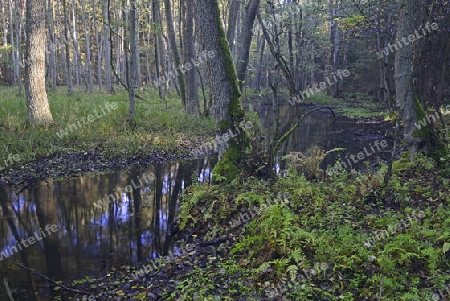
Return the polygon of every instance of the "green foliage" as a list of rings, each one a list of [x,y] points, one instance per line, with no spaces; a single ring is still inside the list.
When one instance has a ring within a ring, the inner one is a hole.
[[[380,104],[376,102],[370,101],[368,95],[363,93],[354,93],[350,95],[346,95],[344,99],[340,99],[334,98],[324,93],[320,92],[314,94],[306,99],[306,103],[317,104],[325,105],[331,107],[337,115],[345,116],[351,118],[380,118],[386,114],[386,110]]]
[[[113,95],[107,95],[97,92],[89,94],[77,90],[73,96],[68,96],[63,89],[49,93],[50,108],[55,122],[48,129],[40,128],[33,129],[26,126],[27,114],[25,96],[16,96],[17,88],[9,88],[3,87],[0,93],[0,140],[3,144],[0,148],[0,160],[2,161],[10,154],[19,154],[21,159],[17,164],[38,157],[63,152],[83,152],[95,149],[99,150],[109,157],[129,155],[157,150],[165,150],[174,149],[182,139],[192,139],[199,136],[211,135],[214,131],[214,122],[210,120],[187,117],[183,112],[180,101],[174,98],[168,99],[169,110],[165,108],[165,104],[160,103],[156,94],[152,91],[145,90],[140,94],[151,101],[147,102],[138,101],[135,127],[131,128],[126,121],[128,117],[128,97],[126,91],[118,89],[117,94]],[[92,123],[84,124],[81,120],[89,115],[95,115],[95,109],[100,114],[106,103],[118,103],[118,108],[105,116],[100,118],[96,118]],[[56,133],[79,121],[82,125],[61,139]]]
[[[443,271],[448,269],[447,259],[450,240],[450,214],[448,197],[444,194],[437,197],[435,188],[449,186],[448,181],[431,178],[439,183],[431,183],[426,175],[437,172],[436,165],[432,159],[419,155],[415,162],[403,161],[396,162],[392,179],[386,187],[383,183],[386,166],[382,165],[379,171],[370,171],[364,174],[352,171],[326,178],[321,182],[310,182],[303,176],[298,176],[295,170],[289,170],[286,178],[280,178],[270,189],[276,192],[289,191],[289,201],[270,206],[256,215],[246,224],[242,224],[234,245],[231,250],[229,270],[236,271],[236,264],[242,269],[239,279],[229,279],[224,282],[253,283],[252,293],[276,297],[276,285],[283,284],[282,296],[296,300],[355,300],[379,298],[379,291],[383,291],[382,300],[425,300],[437,290],[446,286],[450,280]],[[217,195],[233,189],[235,193],[233,198],[227,200],[229,211],[228,220],[234,218],[241,208],[260,207],[266,196],[263,184],[251,178],[248,183],[224,187],[217,186]],[[423,206],[418,200],[430,197],[439,198],[440,201]],[[417,214],[422,209],[424,216],[411,218],[412,214]],[[226,211],[219,210],[221,218],[226,218]],[[191,211],[199,211],[198,207],[191,207]],[[228,266],[228,262],[223,262],[221,268]],[[210,285],[216,282],[210,279]],[[402,221],[410,221],[407,225]]]

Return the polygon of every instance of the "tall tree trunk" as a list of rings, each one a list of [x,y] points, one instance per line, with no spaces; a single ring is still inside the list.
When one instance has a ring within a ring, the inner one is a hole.
[[[2,22],[3,28],[3,46],[5,46],[5,48],[8,44],[7,39],[8,33],[8,29],[6,19],[5,6],[5,2],[2,0],[0,1],[1,5]]]
[[[153,23],[155,24],[155,31],[154,35],[155,39],[155,63],[156,75],[158,83],[158,90],[160,99],[165,99],[165,95],[163,85],[170,79],[164,78],[166,80],[160,81],[165,76],[162,76],[164,68],[162,62],[162,49],[161,32],[162,26],[156,27],[156,25],[161,25],[160,5],[158,0],[152,0],[152,8],[153,16],[152,14]]]
[[[97,22],[97,17],[96,6],[94,0],[92,0],[93,20],[94,29],[95,35],[95,41],[97,53],[97,84],[99,87],[100,92],[102,89],[102,82],[103,84],[102,77],[102,70],[101,66],[102,52],[103,48],[101,45],[99,37]]]
[[[69,46],[70,42],[69,38],[70,32],[69,34],[68,13],[66,7],[66,0],[62,0],[64,19],[64,29],[65,49],[66,71],[66,83],[68,86],[68,94],[71,95],[73,94],[73,83],[72,66],[70,58],[70,48]]]
[[[396,104],[398,108],[403,124],[404,129],[403,136],[410,150],[410,159],[413,161],[418,151],[428,152],[429,143],[428,143],[430,131],[429,125],[418,130],[414,124],[420,119],[426,118],[425,113],[419,101],[415,96],[413,83],[414,61],[413,59],[416,55],[417,49],[415,49],[416,43],[405,43],[395,52],[395,61]],[[397,29],[396,44],[401,44],[401,40],[406,38],[416,30],[416,21],[420,16],[420,11],[422,4],[422,0],[402,0],[400,3],[400,14]]]
[[[19,83],[20,79],[20,66],[19,66],[20,59],[21,58],[16,56],[16,49],[15,51],[16,45],[14,35],[13,25],[14,21],[13,23],[15,12],[13,16],[14,8],[12,0],[9,0],[9,22],[10,32],[11,52],[11,56],[13,68],[13,74],[12,85],[16,85]]]
[[[75,72],[76,80],[76,84],[78,88],[81,84],[82,78],[84,77],[82,60],[81,57],[79,49],[77,33],[77,27],[76,25],[77,23],[76,4],[74,0],[71,1],[72,9],[72,22],[71,31],[70,33],[73,40],[73,46],[74,52],[73,57]],[[85,81],[86,86],[87,86],[87,82]]]
[[[186,0],[185,3],[186,17],[185,15],[184,38],[184,62],[186,66],[195,58],[194,33],[194,19],[193,0]],[[194,65],[193,67],[186,71],[186,91],[187,95],[186,102],[186,112],[190,115],[199,116],[199,110],[198,93],[196,79],[196,70]]]
[[[180,94],[182,103],[184,108],[186,109],[186,96],[185,79],[184,74],[181,69],[181,57],[176,42],[176,38],[173,18],[172,13],[171,0],[164,0],[165,6],[166,20],[168,33],[170,44],[170,48],[171,48],[175,63],[175,67],[177,71],[180,90]]]
[[[331,22],[330,27],[331,27],[330,34],[330,41],[332,46],[331,59],[331,64],[334,75],[337,72],[340,54],[340,48],[339,29],[338,20],[336,19],[338,16],[338,12],[337,12],[339,4],[339,0],[330,0],[329,4],[330,18]],[[333,97],[340,97],[339,84],[331,85],[330,87]]]
[[[129,112],[129,118],[130,122],[133,122],[136,114],[136,69],[137,59],[136,54],[137,42],[138,44],[137,37],[137,19],[136,4],[136,0],[131,0],[130,5],[130,61],[129,80],[128,88],[130,105]]]
[[[113,93],[112,80],[112,75],[111,62],[112,58],[111,54],[112,48],[111,41],[110,36],[111,38],[110,25],[109,15],[110,5],[110,0],[103,0],[103,36],[102,38],[104,54],[103,56],[104,58],[103,62],[104,62],[105,83],[105,87],[106,93],[111,94]]]
[[[237,21],[240,7],[241,3],[241,0],[230,0],[230,6],[228,20],[227,39],[230,49],[231,52],[233,53],[234,42],[235,38]]]
[[[92,70],[91,65],[91,54],[90,33],[89,31],[90,27],[90,18],[86,19],[86,15],[85,8],[86,10],[85,0],[81,0],[81,15],[83,26],[85,38],[85,44],[86,56],[85,61],[86,61],[85,65],[86,71],[87,90],[90,94],[92,92],[93,86]]]
[[[15,47],[16,54],[16,58],[18,58],[20,62],[21,60],[21,46],[22,42],[21,35],[21,31],[23,27],[22,9],[17,0],[15,0],[15,17],[14,21],[15,25],[16,43],[16,49]],[[19,87],[19,95],[21,94],[22,88],[22,72],[21,68],[22,64],[19,64],[15,67],[17,68],[17,72],[19,75],[19,79],[18,83]],[[24,36],[26,40],[26,32]]]
[[[49,59],[48,70],[50,86],[51,89],[56,90],[57,82],[57,68],[56,64],[57,60],[56,51],[57,50],[56,45],[55,24],[53,13],[53,5],[52,0],[47,0],[47,18],[48,22],[47,22],[49,30],[49,42],[50,46],[49,53]]]
[[[240,89],[242,91],[245,82],[246,72],[249,60],[249,52],[253,35],[253,27],[255,19],[259,6],[260,0],[250,0],[248,4],[245,9],[245,14],[244,23],[242,27],[242,31],[240,35],[238,46],[237,73]]]
[[[218,143],[219,153],[221,160],[215,167],[213,173],[213,180],[229,182],[239,174],[239,164],[242,159],[247,143],[245,134],[238,134],[238,128],[243,119],[244,114],[241,102],[237,76],[230,50],[227,43],[223,25],[220,15],[220,10],[217,0],[196,0],[194,3],[196,23],[199,34],[202,40],[203,48],[208,47],[208,59],[205,61],[209,71],[209,75],[211,90],[213,100],[214,114],[217,134],[221,134],[226,131],[230,130],[237,135],[229,141],[230,145],[227,149],[227,143],[225,138],[225,143]]]
[[[39,0],[28,0],[26,5],[27,11],[27,15],[26,30],[27,34],[26,51],[27,64],[25,66],[25,89],[27,101],[28,115],[28,122],[34,126],[39,125],[46,125],[52,123],[52,117],[49,106],[45,85],[45,55],[46,43],[45,22],[46,10],[45,1]]]

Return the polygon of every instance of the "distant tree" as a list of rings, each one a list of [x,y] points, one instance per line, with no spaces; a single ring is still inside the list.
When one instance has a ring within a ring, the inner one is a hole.
[[[134,120],[136,113],[136,97],[137,75],[136,70],[137,62],[139,58],[136,54],[137,54],[138,35],[137,30],[137,23],[136,0],[131,0],[130,5],[131,5],[130,14],[130,69],[128,73],[129,78],[128,81],[128,88],[130,105],[129,110],[129,118],[130,122]]]
[[[196,0],[184,0],[185,6],[185,11],[184,38],[184,59],[185,65],[192,62],[195,58],[194,33],[194,17],[193,2]],[[199,114],[199,109],[198,94],[196,78],[196,66],[193,67],[186,70],[186,111],[189,115],[198,116]]]
[[[34,126],[39,125],[46,125],[52,123],[52,115],[50,111],[46,90],[45,79],[45,61],[46,39],[46,30],[45,26],[46,12],[45,1],[39,0],[28,0],[26,6],[26,30],[27,34],[26,49],[25,82],[25,89],[27,101],[28,115],[28,122]]]
[[[166,19],[167,28],[170,44],[170,48],[171,48],[175,63],[175,67],[177,71],[179,85],[180,87],[180,93],[181,101],[184,107],[186,107],[186,98],[185,79],[184,74],[181,70],[181,58],[176,41],[176,36],[173,17],[172,12],[171,0],[164,0],[165,7]]]

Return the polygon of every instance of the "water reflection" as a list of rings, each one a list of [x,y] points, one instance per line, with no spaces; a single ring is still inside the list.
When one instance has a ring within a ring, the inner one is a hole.
[[[199,182],[210,183],[212,169],[216,159],[205,159],[183,163],[172,163],[161,166],[154,166],[146,170],[126,172],[119,172],[103,175],[81,177],[59,181],[49,179],[35,186],[11,188],[0,187],[0,273],[1,277],[0,294],[0,300],[8,300],[2,278],[7,279],[15,300],[49,300],[51,293],[47,282],[17,267],[17,263],[21,263],[53,279],[67,280],[88,275],[95,278],[104,277],[111,266],[116,266],[146,262],[163,254],[167,254],[169,249],[176,255],[179,251],[171,245],[170,232],[178,207],[177,199],[181,191],[192,183],[192,175],[195,170]],[[26,241],[47,225],[56,225],[59,230],[12,255],[10,249],[22,240]],[[151,181],[139,181],[145,173],[152,172],[155,176]],[[114,194],[118,197],[105,201],[101,201],[104,196]]]

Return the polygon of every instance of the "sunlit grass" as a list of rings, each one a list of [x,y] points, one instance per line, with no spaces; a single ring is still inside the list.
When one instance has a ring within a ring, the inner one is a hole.
[[[360,93],[355,95],[357,97],[353,98],[346,97],[346,100],[339,98],[333,98],[329,96],[324,93],[317,93],[306,99],[305,103],[317,104],[331,106],[334,110],[336,114],[344,116],[351,118],[382,118],[388,113],[386,108],[379,103],[369,100],[368,96]]]
[[[125,90],[116,88],[116,95],[107,95],[98,91],[91,94],[81,91],[75,91],[74,95],[68,97],[66,88],[59,89],[55,92],[49,92],[48,96],[54,123],[47,128],[32,128],[27,125],[27,117],[26,100],[24,95],[18,96],[18,88],[10,87],[1,87],[0,92],[0,162],[10,154],[18,154],[23,162],[42,156],[50,155],[61,152],[75,152],[88,151],[95,148],[102,151],[108,156],[123,155],[132,155],[139,152],[147,152],[157,149],[164,150],[173,149],[181,140],[213,134],[214,122],[210,119],[188,117],[183,112],[181,102],[174,93],[164,101],[160,99],[154,90],[144,90],[139,93],[147,101],[137,100],[137,108],[136,121],[133,128],[127,123],[129,106],[128,95]],[[60,138],[57,133],[65,129],[71,124],[78,124],[82,125]],[[117,109],[109,112],[104,109],[107,103],[117,103]],[[82,123],[82,118],[87,119],[89,115],[94,115],[94,121]],[[95,110],[98,112],[96,117]]]

